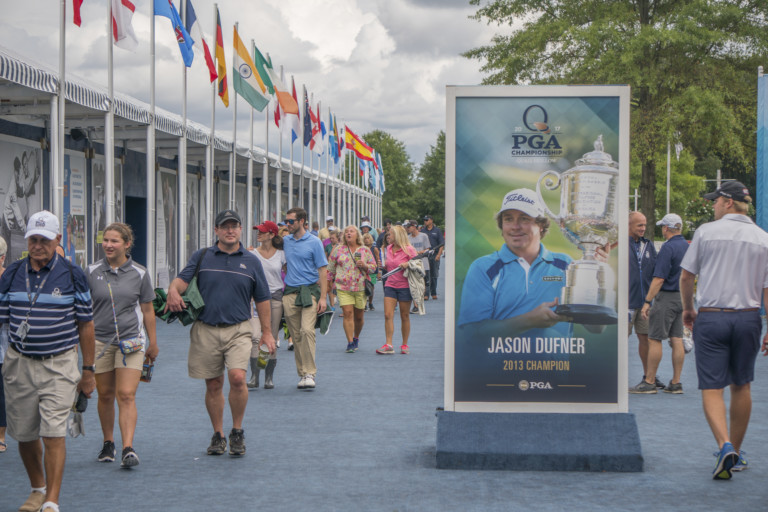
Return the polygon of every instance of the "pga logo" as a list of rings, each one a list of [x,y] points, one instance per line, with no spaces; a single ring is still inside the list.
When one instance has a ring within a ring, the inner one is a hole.
[[[521,391],[526,391],[530,389],[549,390],[553,389],[549,382],[530,382],[525,380],[521,380],[518,385]]]

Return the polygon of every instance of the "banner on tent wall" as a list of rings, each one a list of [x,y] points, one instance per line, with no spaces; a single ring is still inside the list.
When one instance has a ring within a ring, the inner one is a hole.
[[[243,184],[236,184],[235,193],[235,210],[243,221],[243,228],[241,231],[241,242],[245,245],[247,238],[246,240],[247,229],[251,229],[251,226],[246,226],[248,221],[247,208],[247,187]]]
[[[199,248],[198,243],[202,217],[198,213],[205,210],[200,210],[200,179],[195,175],[187,175],[187,205],[188,209],[186,219],[187,224],[186,235],[186,255],[188,259]]]
[[[28,220],[31,215],[42,209],[41,173],[42,165],[42,152],[39,147],[29,146],[15,143],[10,140],[0,139],[0,204],[2,208],[0,220],[0,234],[5,240],[8,246],[6,261],[6,265],[27,255],[27,245],[24,237]]]
[[[71,261],[83,268],[87,266],[86,237],[86,159],[80,156],[70,155],[65,155],[63,207],[64,213],[64,219],[62,229],[62,242],[66,257]]]
[[[448,87],[447,208],[449,212],[447,240],[454,245],[448,252],[447,308],[455,310],[446,326],[446,410],[465,411],[586,412],[626,412],[626,287],[626,260],[626,244],[615,244],[626,239],[629,160],[629,87],[591,87],[533,86],[529,87]]]
[[[92,187],[91,191],[92,205],[92,220],[94,228],[94,246],[93,248],[94,262],[104,258],[104,252],[102,246],[104,229],[106,228],[106,213],[107,209],[105,161],[102,159],[94,159],[92,162]],[[123,217],[122,212],[122,168],[118,163],[114,163],[114,170],[115,175],[114,184],[115,189],[114,200],[114,216],[115,222],[121,222]]]
[[[176,227],[178,222],[176,205],[177,189],[177,177],[175,171],[161,169],[156,175],[156,258],[156,286],[167,289],[172,279],[176,277],[179,270],[177,263],[177,244]]]

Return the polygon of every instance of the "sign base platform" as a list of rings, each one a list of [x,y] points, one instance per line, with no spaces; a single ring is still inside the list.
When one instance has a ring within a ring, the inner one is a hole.
[[[436,462],[438,469],[543,471],[643,472],[643,460],[638,430],[634,414],[626,413],[593,413],[581,414],[559,413],[476,413],[437,411],[437,424]]]

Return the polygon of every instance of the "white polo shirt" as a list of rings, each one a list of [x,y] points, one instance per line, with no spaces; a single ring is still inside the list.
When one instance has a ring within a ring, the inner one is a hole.
[[[760,228],[747,216],[738,214],[726,214],[719,220],[700,226],[695,232],[689,248],[681,264],[682,268],[693,274],[698,275],[696,298],[699,307],[731,308],[737,309],[760,308],[763,289],[768,287],[768,234]]]

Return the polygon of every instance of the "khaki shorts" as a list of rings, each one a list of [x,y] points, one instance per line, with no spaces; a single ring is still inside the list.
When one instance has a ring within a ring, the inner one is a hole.
[[[225,368],[248,370],[252,341],[251,323],[247,320],[238,324],[224,327],[215,327],[196,320],[190,331],[190,344],[188,360],[188,373],[191,378],[208,379],[223,376]]]
[[[641,314],[641,308],[637,308],[639,309],[629,310],[630,315],[628,327],[628,335],[632,335],[633,325],[636,333],[637,334],[647,335],[649,330],[649,324],[648,320],[644,319]]]
[[[43,437],[55,438],[65,437],[67,433],[66,424],[69,413],[76,396],[76,388],[81,376],[78,366],[78,351],[74,348],[63,354],[47,360],[35,360],[21,355],[13,349],[9,349],[5,357],[2,370],[5,385],[7,424],[8,434],[19,442],[31,442]]]
[[[364,290],[355,292],[351,291],[337,290],[337,294],[340,306],[353,305],[357,309],[364,309],[367,301]]]
[[[96,340],[95,352],[96,356],[95,363],[95,374],[106,373],[118,369],[127,368],[142,371],[145,354],[144,350],[131,353],[124,356],[121,352],[118,345],[112,344],[108,345],[105,350],[106,343]],[[125,357],[125,364],[123,364],[123,357]]]

